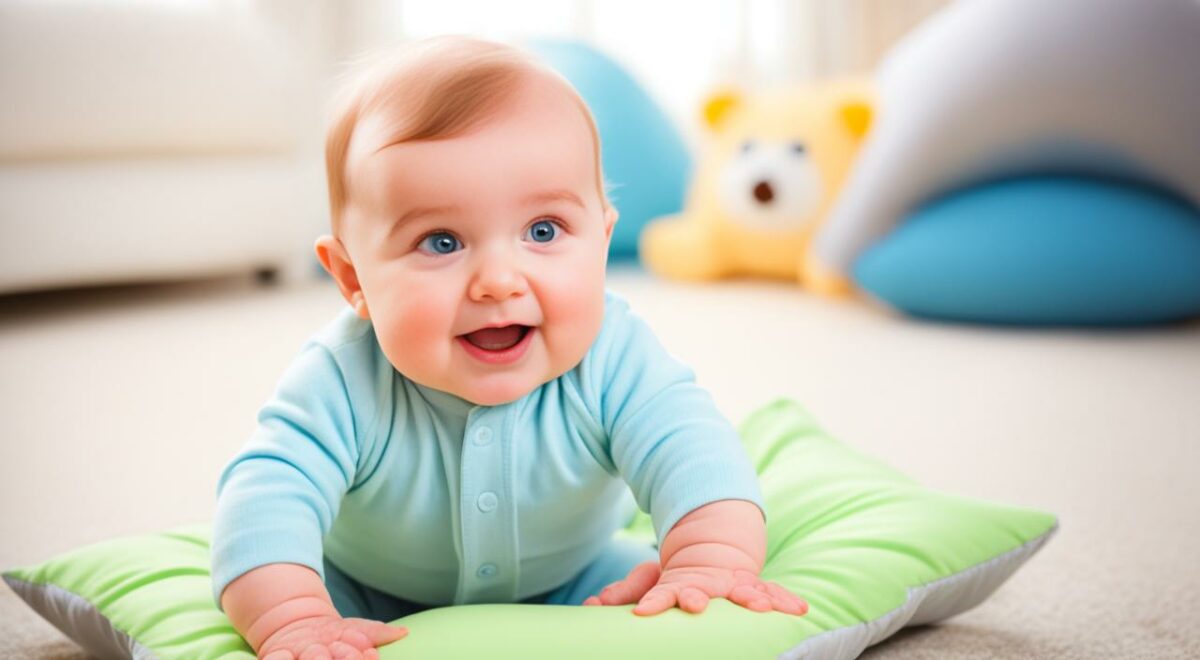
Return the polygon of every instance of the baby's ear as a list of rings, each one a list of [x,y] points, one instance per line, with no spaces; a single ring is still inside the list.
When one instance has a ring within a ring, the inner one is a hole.
[[[369,311],[354,267],[345,248],[335,236],[325,235],[317,239],[314,248],[321,264],[334,280],[343,296],[360,318],[369,319]]]
[[[611,239],[612,232],[619,217],[619,214],[616,208],[612,206],[608,206],[605,210],[604,217],[606,240]]]

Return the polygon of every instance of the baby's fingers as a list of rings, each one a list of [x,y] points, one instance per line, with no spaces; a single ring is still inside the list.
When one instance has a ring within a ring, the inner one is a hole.
[[[350,627],[341,635],[341,640],[350,644],[362,650],[387,644],[394,642],[406,636],[409,632],[407,628],[392,626],[382,622],[364,619],[344,619]],[[358,637],[353,634],[358,633],[366,637]]]
[[[652,560],[640,564],[631,570],[625,579],[613,583],[603,588],[598,596],[594,596],[585,601],[585,604],[616,605],[624,605],[637,602],[658,582],[661,572],[658,562]]]
[[[796,615],[802,615],[808,612],[808,604],[802,599],[792,593],[777,583],[769,582],[764,582],[766,592],[771,599],[773,608],[781,612]]]
[[[374,647],[374,645],[369,637],[363,631],[353,628],[346,628],[341,631],[339,637],[339,641],[349,645],[361,651]]]
[[[739,585],[732,590],[726,598],[732,602],[750,610],[760,612],[768,611],[772,609],[772,602],[769,595],[749,585]]]
[[[643,596],[633,611],[634,614],[645,616],[655,615],[672,608],[676,605],[677,599],[676,593],[673,588],[660,586],[652,589]]]
[[[334,660],[362,660],[363,656],[361,650],[344,642],[336,641],[330,644],[329,649]]]
[[[700,589],[693,587],[683,587],[678,594],[678,600],[680,608],[691,613],[700,613],[704,611],[707,606],[710,599],[709,595]]]

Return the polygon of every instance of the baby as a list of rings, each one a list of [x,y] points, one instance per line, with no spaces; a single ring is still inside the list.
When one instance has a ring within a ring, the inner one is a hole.
[[[806,603],[777,585],[759,580],[767,546],[759,489],[738,437],[685,366],[673,360],[624,301],[604,290],[606,254],[617,213],[604,195],[597,130],[585,103],[562,77],[510,47],[466,38],[439,38],[412,45],[373,67],[349,86],[326,138],[333,235],[318,239],[315,250],[350,307],[305,346],[261,411],[253,438],[221,475],[213,547],[215,597],[240,633],[263,658],[378,657],[376,647],[404,637],[407,630],[382,623],[428,607],[470,603],[635,604],[634,614],[652,615],[676,606],[697,614],[719,596],[752,610],[804,614]],[[653,519],[659,549],[612,539],[632,514],[633,501]]]

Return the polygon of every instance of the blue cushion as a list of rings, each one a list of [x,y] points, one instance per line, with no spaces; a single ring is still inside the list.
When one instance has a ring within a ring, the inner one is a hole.
[[[525,45],[571,82],[589,106],[595,118],[602,143],[602,162],[610,197],[620,214],[611,242],[610,254],[615,257],[636,257],[638,237],[643,227],[653,218],[681,211],[691,168],[691,159],[683,139],[666,115],[636,81],[616,63],[598,51],[580,42],[538,39]]]
[[[1200,315],[1200,215],[1194,207],[1163,191],[1124,182],[1081,177],[1047,176],[1007,180],[977,186],[940,198],[917,211],[860,257],[853,268],[856,281],[869,293],[899,309],[914,315],[961,321],[1045,325],[1124,325],[1166,321]]]

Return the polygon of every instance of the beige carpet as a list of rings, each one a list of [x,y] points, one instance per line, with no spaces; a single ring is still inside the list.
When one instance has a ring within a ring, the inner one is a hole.
[[[907,632],[867,653],[869,658],[1200,658],[1200,511],[1200,324],[1111,332],[1017,330],[923,323],[894,317],[861,305],[825,302],[784,284],[732,283],[706,287],[661,283],[634,271],[617,270],[609,284],[627,296],[677,355],[692,364],[725,412],[735,421],[776,396],[790,396],[806,404],[836,436],[941,490],[1056,511],[1062,528],[1051,543],[983,606],[941,625]],[[342,305],[330,284],[298,281],[269,289],[228,281],[0,298],[0,507],[0,567],[33,563],[83,543],[210,518],[216,474],[251,430],[255,411],[300,343]],[[31,613],[5,588],[0,588],[0,658],[77,658],[78,649]]]

